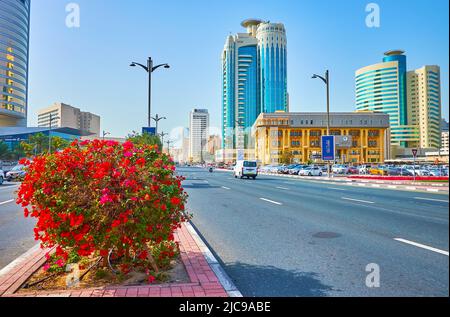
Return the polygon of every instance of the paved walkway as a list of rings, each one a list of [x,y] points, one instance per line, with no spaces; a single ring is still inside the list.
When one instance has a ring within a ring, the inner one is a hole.
[[[35,247],[12,263],[0,272],[0,297],[228,297],[227,293],[216,275],[208,263],[198,244],[188,230],[187,225],[183,224],[181,229],[176,232],[176,239],[180,244],[181,258],[184,264],[190,279],[190,283],[176,284],[151,285],[127,287],[106,287],[81,290],[53,291],[31,292],[16,294],[25,281],[45,263],[45,253],[49,250],[42,250]]]

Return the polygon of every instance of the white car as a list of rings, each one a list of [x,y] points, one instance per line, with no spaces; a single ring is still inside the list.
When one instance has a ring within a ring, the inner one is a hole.
[[[235,166],[234,169],[234,174],[235,178],[244,178],[244,177],[256,179],[258,175],[257,161],[244,160],[240,160],[242,161],[237,161]]]
[[[323,175],[322,170],[320,167],[316,166],[310,166],[312,167],[307,167],[303,169],[299,170],[299,174],[297,175],[304,176],[321,176]]]
[[[2,185],[5,179],[5,175],[3,170],[0,169],[0,185]]]
[[[333,173],[338,174],[347,174],[348,172],[348,167],[344,165],[333,165],[332,170]]]

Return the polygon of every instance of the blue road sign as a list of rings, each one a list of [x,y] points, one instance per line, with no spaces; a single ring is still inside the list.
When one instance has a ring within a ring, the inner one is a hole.
[[[156,135],[156,128],[150,127],[143,127],[142,132],[142,134],[145,134]]]
[[[336,151],[335,142],[335,136],[322,136],[322,160],[325,161],[335,161],[335,155]]]

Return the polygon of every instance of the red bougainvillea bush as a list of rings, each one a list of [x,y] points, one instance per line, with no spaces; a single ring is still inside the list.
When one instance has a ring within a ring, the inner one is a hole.
[[[119,265],[121,271],[126,274],[135,266],[141,266],[152,272],[158,271],[158,266],[174,257],[179,247],[174,241],[174,232],[188,218],[183,211],[187,196],[181,186],[182,178],[175,176],[173,162],[167,155],[160,153],[156,146],[136,145],[130,142],[119,144],[118,142],[94,140],[96,141],[73,142],[71,146],[60,152],[34,158],[32,162],[25,160],[21,162],[27,166],[27,174],[19,189],[17,203],[23,205],[25,216],[37,217],[37,224],[34,230],[36,240],[40,240],[42,248],[56,246],[56,254],[50,258],[61,266],[66,264],[70,254],[76,254],[81,257],[100,256],[106,261],[109,252],[113,249],[116,256],[125,259]]]

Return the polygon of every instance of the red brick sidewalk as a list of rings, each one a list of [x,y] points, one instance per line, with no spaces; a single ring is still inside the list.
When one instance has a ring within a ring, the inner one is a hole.
[[[0,297],[227,297],[228,295],[220,283],[216,275],[208,264],[199,247],[184,224],[176,233],[176,239],[180,244],[181,257],[189,276],[191,282],[182,284],[171,284],[125,287],[106,287],[80,290],[29,292],[20,294],[16,294],[25,281],[45,263],[45,254],[48,250],[38,250],[29,254],[28,256],[14,265],[7,273],[0,277]]]

